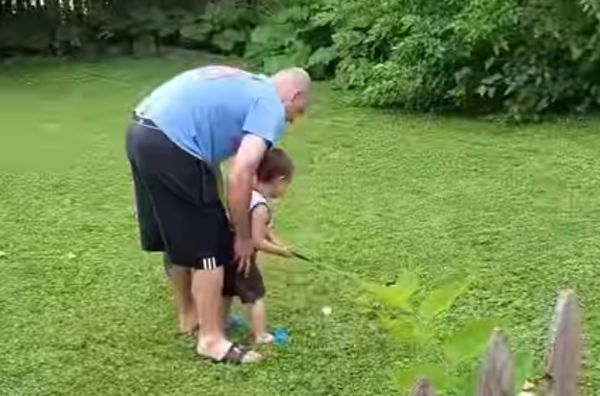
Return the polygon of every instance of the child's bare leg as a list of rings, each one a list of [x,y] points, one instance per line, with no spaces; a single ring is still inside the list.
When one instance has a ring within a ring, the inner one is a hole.
[[[223,321],[223,327],[225,330],[227,329],[228,319],[231,309],[233,298],[230,296],[223,296],[223,311],[222,315]]]
[[[267,324],[266,309],[264,299],[260,299],[249,305],[249,309],[251,320],[252,332],[253,340],[258,343],[265,342],[272,342],[272,336],[266,332]]]

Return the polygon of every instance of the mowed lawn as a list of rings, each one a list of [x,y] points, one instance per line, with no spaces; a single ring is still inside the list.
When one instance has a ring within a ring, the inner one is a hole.
[[[192,341],[177,334],[160,256],[144,254],[138,249],[137,232],[131,210],[131,187],[124,152],[124,130],[133,104],[155,84],[195,63],[191,60],[119,60],[96,63],[31,62],[0,70],[0,375],[0,395],[393,395],[390,370],[420,356],[419,351],[399,347],[355,302],[361,291],[352,279],[323,268],[294,261],[270,260],[266,266],[270,323],[289,329],[291,342],[276,349],[266,362],[253,368],[215,365],[194,357]],[[415,272],[429,289],[455,276],[471,276],[471,287],[440,320],[440,331],[450,331],[471,318],[495,317],[508,332],[515,349],[542,353],[555,297],[560,288],[575,288],[583,304],[586,334],[588,387],[600,390],[600,185],[600,121],[535,125],[523,128],[466,119],[403,115],[347,107],[340,93],[318,83],[310,115],[288,131],[283,143],[296,160],[298,171],[289,196],[277,206],[276,225],[283,237],[323,264],[383,284],[405,270]],[[332,314],[325,317],[320,309],[332,306]]]

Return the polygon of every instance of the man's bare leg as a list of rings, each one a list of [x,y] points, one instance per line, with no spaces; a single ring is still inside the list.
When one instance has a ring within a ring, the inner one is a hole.
[[[198,338],[197,353],[216,359],[221,359],[227,352],[231,344],[225,337],[223,319],[222,320],[223,311],[222,292],[224,272],[223,267],[218,267],[211,270],[192,270],[192,292],[197,309],[199,319],[202,323],[202,327],[198,333]]]
[[[194,270],[192,273],[192,290],[195,302],[198,309],[198,315],[202,324],[198,334],[197,354],[215,359],[221,360],[228,352],[232,344],[225,336],[223,316],[223,305],[222,292],[224,272],[223,266],[210,270]],[[246,354],[242,360],[242,363],[256,362],[260,360],[261,355],[251,352]]]
[[[174,301],[179,324],[179,328],[182,333],[193,333],[198,329],[199,325],[197,308],[192,293],[191,284],[191,270],[188,268],[168,263],[165,263],[168,267],[169,282],[174,296]]]

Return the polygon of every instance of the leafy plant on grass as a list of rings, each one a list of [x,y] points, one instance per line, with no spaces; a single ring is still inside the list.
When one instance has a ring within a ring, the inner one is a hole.
[[[426,357],[425,361],[414,361],[393,372],[393,380],[400,389],[407,390],[421,377],[427,377],[435,384],[436,390],[442,394],[471,394],[476,382],[475,378],[476,360],[484,351],[491,333],[497,323],[491,318],[469,320],[460,327],[449,334],[443,331],[444,322],[441,318],[469,288],[469,280],[465,278],[457,279],[446,283],[424,294],[419,294],[418,303],[415,296],[420,291],[420,282],[416,275],[408,272],[401,275],[394,284],[387,286],[370,283],[363,284],[370,296],[374,297],[379,304],[376,311],[378,321],[388,332],[399,346],[418,348],[420,355]],[[533,367],[533,354],[529,351],[519,351],[514,357],[514,368],[515,392],[517,392],[531,375]]]
[[[449,310],[459,297],[467,291],[469,283],[467,279],[459,279],[440,286],[425,295],[416,303],[413,298],[420,288],[418,276],[406,272],[392,286],[383,286],[375,284],[366,284],[366,289],[381,305],[378,311],[377,319],[399,345],[419,348],[420,354],[429,358],[424,362],[412,362],[393,373],[396,384],[402,389],[406,390],[420,377],[428,377],[434,382],[437,390],[443,392],[452,392],[471,387],[473,383],[472,370],[474,359],[482,353],[495,322],[489,319],[471,320],[449,335],[442,335],[440,329],[443,323],[439,318]]]

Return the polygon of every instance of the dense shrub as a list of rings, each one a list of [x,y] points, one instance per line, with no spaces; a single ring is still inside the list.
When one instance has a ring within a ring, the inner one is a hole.
[[[0,48],[59,54],[82,51],[105,53],[110,47],[122,52],[155,53],[162,44],[177,45],[233,55],[245,55],[252,67],[269,73],[286,66],[297,65],[307,67],[315,78],[335,77],[339,86],[352,92],[357,103],[374,106],[392,106],[418,110],[454,110],[480,112],[503,111],[518,119],[547,112],[574,111],[581,112],[600,107],[600,0],[263,0],[259,1],[239,0],[77,0],[73,9],[66,9],[56,0],[50,0],[42,6],[14,8],[14,2],[0,0]]]
[[[94,32],[93,36],[95,40],[105,44],[127,42],[135,53],[136,45],[143,48],[145,43],[151,47],[157,47],[164,43],[228,54],[234,54],[241,55],[251,30],[255,23],[256,15],[254,9],[242,4],[238,4],[231,2],[210,3],[200,8],[186,10],[179,8],[161,8],[157,6],[150,6],[134,8],[123,11],[103,8],[89,14],[86,27]]]
[[[103,54],[110,49],[120,48],[120,52],[139,53],[155,53],[162,44],[177,45],[227,54],[242,55],[250,34],[257,21],[257,7],[246,1],[227,0],[215,1],[186,0],[172,1],[161,0],[143,1],[139,0],[97,1],[87,0],[84,8],[71,8],[51,2],[31,8],[0,12],[0,49],[58,54],[84,52]],[[0,0],[0,10],[4,10],[2,4],[8,0]]]
[[[255,26],[258,17],[256,8],[246,4],[226,3],[214,3],[208,5],[203,11],[193,18],[187,20],[180,32],[184,42],[191,43],[194,47],[206,49],[225,54],[231,54],[242,55],[249,39],[251,30]]]
[[[284,1],[279,3],[271,2],[269,7],[263,7],[261,11],[262,17],[259,24],[252,33],[246,49],[246,57],[252,62],[253,66],[262,69],[269,74],[283,67],[294,66],[303,66],[308,68],[313,76],[317,78],[325,78],[333,74],[336,57],[332,39],[333,31],[334,10],[333,5],[323,1],[300,0],[298,1]]]
[[[49,50],[54,40],[54,24],[48,13],[34,11],[23,12],[9,19],[0,20],[0,48],[11,50],[19,50],[27,52],[43,52]]]
[[[342,86],[356,91],[357,102],[378,106],[398,106],[417,110],[446,109],[489,111],[503,110],[520,119],[523,115],[566,110],[583,111],[599,105],[600,80],[598,0],[583,0],[579,3],[555,0],[458,0],[443,2],[431,0],[412,1],[406,0],[349,0],[338,3],[336,16],[335,49],[341,60],[337,69],[337,80]]]

